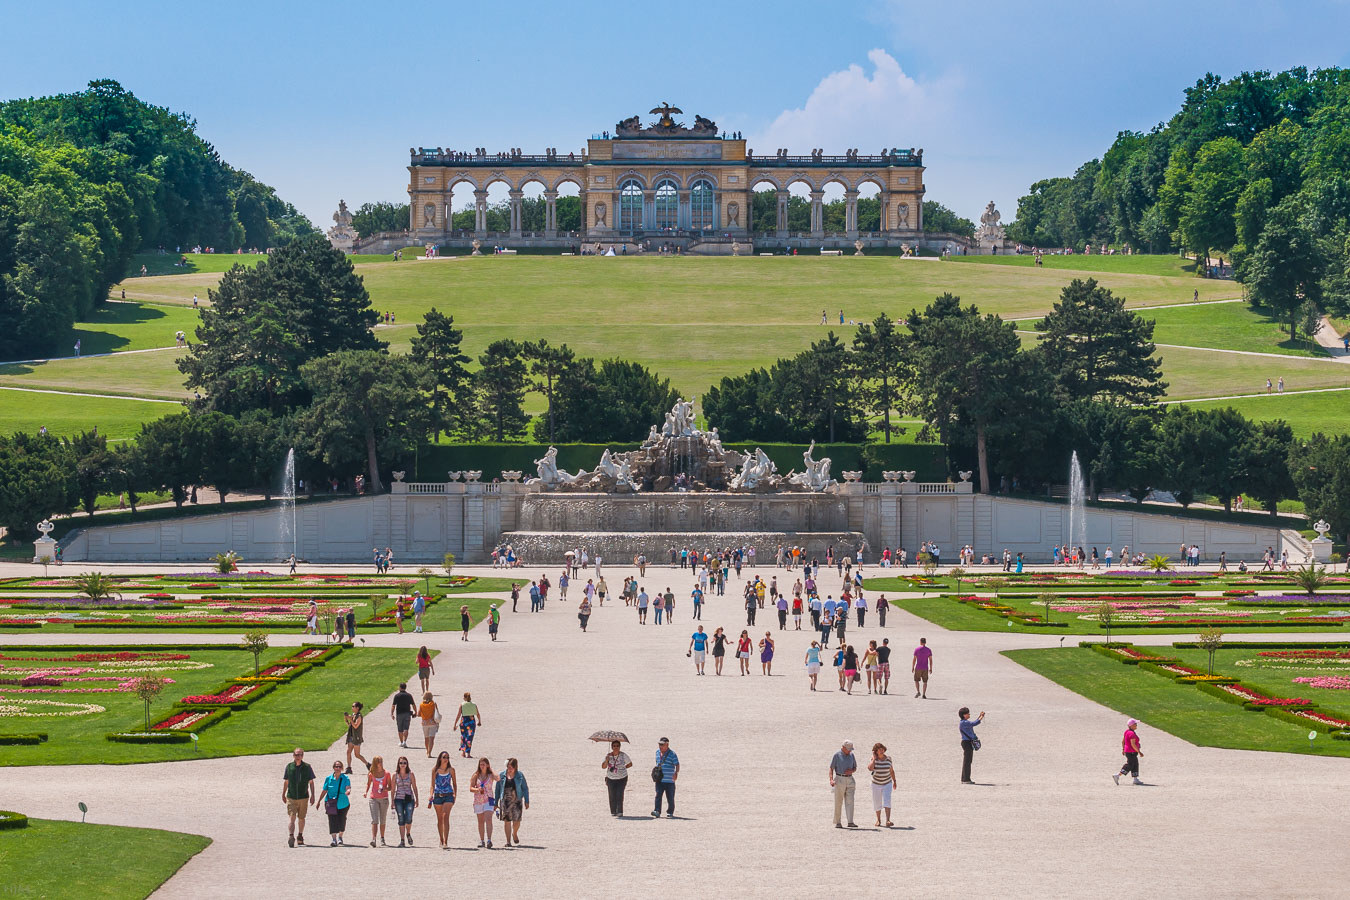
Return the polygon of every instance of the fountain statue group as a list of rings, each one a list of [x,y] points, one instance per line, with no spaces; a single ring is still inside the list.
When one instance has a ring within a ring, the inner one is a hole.
[[[538,477],[529,480],[548,490],[614,492],[685,490],[727,490],[736,492],[825,491],[837,484],[830,476],[830,458],[814,459],[815,442],[803,453],[804,471],[779,476],[776,465],[760,447],[750,454],[724,448],[716,427],[706,432],[697,428],[693,402],[680,398],[660,426],[654,425],[638,450],[614,453],[606,447],[595,470],[570,473],[558,467],[556,447],[550,447],[542,459],[535,460]]]

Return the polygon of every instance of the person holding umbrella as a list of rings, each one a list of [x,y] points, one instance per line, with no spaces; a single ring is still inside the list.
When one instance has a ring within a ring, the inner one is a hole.
[[[611,749],[602,762],[602,768],[605,773],[605,782],[609,798],[610,814],[615,817],[621,817],[623,813],[623,802],[628,780],[628,771],[633,765],[631,758],[621,749],[621,742],[628,740],[622,733],[605,731],[592,735],[591,740],[600,742],[610,736]]]

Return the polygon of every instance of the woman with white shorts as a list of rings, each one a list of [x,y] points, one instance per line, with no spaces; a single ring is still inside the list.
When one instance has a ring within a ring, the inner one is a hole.
[[[885,810],[885,827],[892,827],[891,814],[892,790],[897,783],[893,762],[886,753],[886,747],[878,741],[872,748],[872,758],[867,767],[872,774],[872,789],[877,825],[881,826],[882,811]]]
[[[821,667],[820,653],[821,653],[819,642],[813,640],[809,649],[807,649],[805,659],[806,668],[810,683],[810,691],[817,691],[817,677]]]

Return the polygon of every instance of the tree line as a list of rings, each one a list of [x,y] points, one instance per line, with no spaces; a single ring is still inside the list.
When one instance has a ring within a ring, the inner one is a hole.
[[[144,248],[210,246],[222,251],[277,246],[314,229],[307,219],[253,177],[224,163],[211,145],[198,136],[193,119],[143,102],[111,80],[98,80],[79,93],[0,102],[0,356],[30,356],[52,350],[73,324],[106,299],[109,288],[126,275],[134,253]]]
[[[1291,334],[1316,331],[1323,311],[1350,312],[1350,153],[1346,150],[1345,122],[1350,113],[1350,69],[1330,68],[1311,71],[1301,67],[1278,73],[1246,72],[1225,82],[1210,73],[1186,91],[1180,111],[1148,132],[1122,131],[1102,157],[1085,163],[1071,176],[1039,180],[1019,202],[1016,222],[1009,226],[1009,237],[1028,245],[1082,249],[1085,244],[1125,244],[1152,252],[1181,251],[1197,255],[1199,274],[1208,274],[1204,259],[1226,253],[1254,303],[1272,309],[1286,320]]]

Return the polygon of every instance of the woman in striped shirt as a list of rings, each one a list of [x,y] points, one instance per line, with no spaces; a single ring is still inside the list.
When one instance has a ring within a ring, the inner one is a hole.
[[[872,748],[873,756],[867,767],[872,774],[872,791],[878,827],[882,825],[882,812],[884,808],[886,818],[885,827],[892,827],[891,814],[891,804],[892,790],[897,783],[893,762],[886,752],[886,747],[878,741]]]

